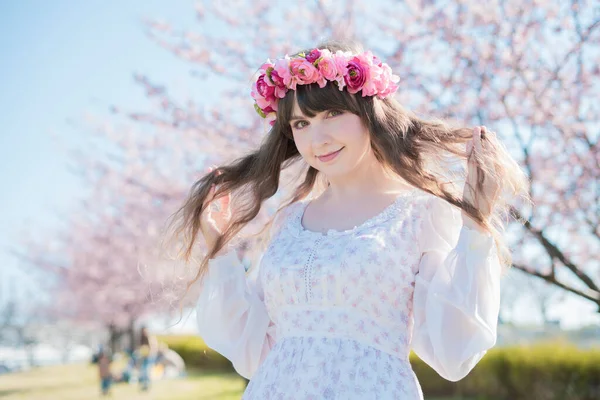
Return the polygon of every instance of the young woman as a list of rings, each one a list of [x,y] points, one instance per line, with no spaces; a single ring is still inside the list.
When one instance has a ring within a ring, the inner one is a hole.
[[[505,197],[523,192],[527,180],[492,132],[483,127],[453,128],[442,122],[428,122],[403,109],[392,96],[401,84],[387,64],[356,47],[331,43],[262,65],[252,91],[258,113],[271,121],[271,128],[259,149],[229,165],[217,167],[199,180],[174,220],[178,237],[184,240],[187,258],[201,232],[209,250],[197,273],[203,288],[197,304],[199,333],[208,345],[231,360],[237,372],[250,380],[243,399],[422,399],[421,389],[407,358],[411,349],[443,377],[453,381],[463,378],[495,343],[502,267],[510,262],[500,235],[500,217],[506,209]],[[299,162],[306,167],[305,177],[286,206],[279,210],[268,228],[268,245],[259,263],[247,274],[229,241],[257,215],[264,201],[278,192],[281,170]]]

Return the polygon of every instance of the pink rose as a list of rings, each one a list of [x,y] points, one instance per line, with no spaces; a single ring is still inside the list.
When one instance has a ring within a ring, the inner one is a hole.
[[[275,107],[275,110],[272,106],[275,104],[272,104],[263,109],[262,111],[266,114],[272,113],[276,111],[277,107]]]
[[[321,57],[321,53],[318,49],[314,49],[306,56],[306,60],[308,61],[312,64],[314,64],[315,61]]]
[[[269,75],[270,79],[274,86],[279,87],[285,87],[285,85],[283,79],[276,70],[273,69],[270,73]]]
[[[390,83],[385,90],[378,94],[378,97],[381,99],[385,98],[391,95],[395,94],[399,86],[393,83]]]
[[[381,73],[375,84],[377,91],[377,96],[381,99],[395,93],[398,88],[397,82],[399,82],[399,78],[397,75],[393,75],[391,69],[388,64],[383,64],[380,69],[381,69]]]
[[[288,88],[295,90],[296,88],[297,79],[292,74],[290,67],[290,60],[287,55],[285,58],[277,60],[274,67],[274,70],[271,74],[272,77],[274,72],[283,80],[283,85]]]
[[[276,100],[275,93],[275,87],[273,86],[268,85],[266,81],[265,80],[266,75],[262,74],[258,79],[256,83],[257,92],[268,101],[271,102]]]
[[[256,103],[261,109],[265,109],[270,106],[271,106],[271,102],[270,102],[263,98],[259,96],[255,98]]]
[[[367,79],[370,73],[369,66],[361,62],[361,60],[357,57],[353,57],[348,63],[348,73],[344,76],[346,84],[348,88],[348,92],[354,94],[361,90]]]
[[[270,73],[270,79],[273,84],[274,84],[275,88],[275,96],[278,98],[284,98],[286,93],[287,93],[287,89],[286,87],[283,79],[276,70],[272,70]]]
[[[305,84],[309,84],[317,82],[319,78],[319,73],[316,67],[305,59],[301,58],[297,58],[290,61],[290,68],[292,75],[296,77],[298,83]]]
[[[254,105],[254,107],[257,112],[262,118],[266,118],[268,114],[269,115],[276,115],[277,108],[277,104],[276,103],[264,105],[264,102],[261,102],[257,101]],[[260,106],[260,103],[263,103],[263,106]]]
[[[257,83],[254,83],[253,86],[251,93],[251,97],[256,100],[256,105],[261,109],[265,109],[270,106],[274,105],[275,107],[277,106],[275,97],[273,101],[268,100],[261,95],[258,90]]]
[[[345,53],[341,51],[337,51],[335,55],[333,57],[336,67],[338,74],[344,76],[347,72],[348,62],[350,59],[350,55]]]
[[[265,74],[267,70],[274,67],[274,65],[268,60],[267,62],[263,63],[259,69],[259,73],[261,74]]]
[[[332,58],[336,68],[337,75],[335,80],[338,82],[338,87],[340,91],[345,87],[346,83],[344,78],[348,71],[348,65],[349,55],[341,51],[337,51]]]
[[[337,71],[336,62],[331,58],[325,57],[318,63],[318,69],[321,75],[326,79],[331,81],[335,80],[338,72]]]
[[[374,64],[369,67],[369,75],[368,75],[365,83],[362,88],[362,96],[372,96],[376,95],[379,91],[383,89],[383,85],[385,85],[385,80],[383,76],[383,69]],[[364,66],[364,60],[363,63]]]

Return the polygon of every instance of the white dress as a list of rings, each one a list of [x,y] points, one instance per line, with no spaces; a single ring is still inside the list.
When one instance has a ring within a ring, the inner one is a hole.
[[[301,222],[307,200],[295,203],[279,213],[273,224],[270,243],[260,262],[248,276],[234,251],[211,260],[197,306],[199,333],[207,345],[231,360],[237,372],[250,380],[242,399],[391,399],[414,400],[423,398],[420,386],[408,360],[410,349],[447,380],[456,381],[466,376],[489,349],[495,345],[500,295],[500,266],[492,236],[463,226],[461,210],[440,199],[416,189],[402,194],[380,214],[348,231],[330,231],[325,234],[305,230]]]

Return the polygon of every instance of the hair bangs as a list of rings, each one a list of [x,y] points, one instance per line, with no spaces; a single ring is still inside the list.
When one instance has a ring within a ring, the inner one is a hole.
[[[326,86],[321,89],[316,83],[308,85],[298,85],[295,91],[290,90],[283,99],[280,100],[277,118],[282,128],[288,126],[293,115],[294,105],[296,100],[303,115],[311,118],[322,112],[333,109],[347,111],[360,116],[360,108],[356,97],[345,90],[339,90],[337,86],[334,82],[328,82]]]

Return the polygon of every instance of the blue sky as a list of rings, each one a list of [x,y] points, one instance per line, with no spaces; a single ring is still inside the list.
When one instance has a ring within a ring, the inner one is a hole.
[[[157,0],[101,1],[41,1],[22,0],[0,2],[0,48],[2,52],[0,67],[0,108],[1,112],[0,149],[0,246],[4,247],[12,243],[21,230],[48,231],[57,223],[56,211],[68,213],[83,190],[81,184],[67,169],[67,159],[51,137],[55,133],[73,143],[90,132],[80,124],[85,112],[104,113],[112,103],[134,109],[143,109],[147,102],[140,88],[133,83],[132,74],[138,72],[148,75],[156,82],[168,84],[184,81],[189,73],[189,66],[158,46],[145,36],[142,21],[143,17],[163,19],[178,28],[194,28],[194,2],[190,0],[162,1]],[[29,280],[27,271],[14,260],[0,250],[0,302],[12,293],[10,287],[14,282],[27,289]],[[576,302],[557,311],[568,327],[589,321],[599,321],[591,309]],[[524,322],[537,318],[525,304],[519,318]],[[19,292],[26,296],[29,289]]]
[[[2,126],[0,130],[0,242],[2,248],[13,243],[21,231],[46,230],[57,224],[56,210],[67,214],[84,190],[81,184],[67,169],[67,160],[61,148],[51,137],[55,134],[72,144],[88,133],[82,124],[84,112],[104,114],[111,104],[122,105],[135,109],[143,109],[146,103],[142,90],[133,82],[132,75],[136,72],[146,74],[158,82],[169,83],[188,73],[189,66],[160,48],[145,36],[142,19],[146,17],[168,20],[178,27],[191,27],[194,22],[194,1],[182,0],[167,2],[154,0],[118,1],[38,1],[0,2],[0,47],[2,51],[0,104]],[[28,271],[0,250],[0,300],[7,297],[13,282],[28,286]]]
[[[3,210],[1,235],[5,236],[7,227],[21,221],[23,217],[38,220],[50,206],[65,207],[78,191],[77,182],[65,169],[64,157],[53,143],[50,134],[56,132],[76,139],[85,132],[69,124],[68,120],[79,121],[85,111],[104,112],[110,104],[138,104],[144,102],[143,94],[133,82],[131,76],[134,71],[145,73],[162,82],[187,71],[186,66],[146,38],[140,19],[144,16],[161,16],[176,23],[189,24],[193,18],[193,5],[191,1],[166,2],[156,1],[83,1],[21,1],[4,2],[0,9],[0,46],[3,54],[0,72],[3,88],[0,95],[0,108],[4,115],[0,138],[0,185],[4,188],[0,203]]]

